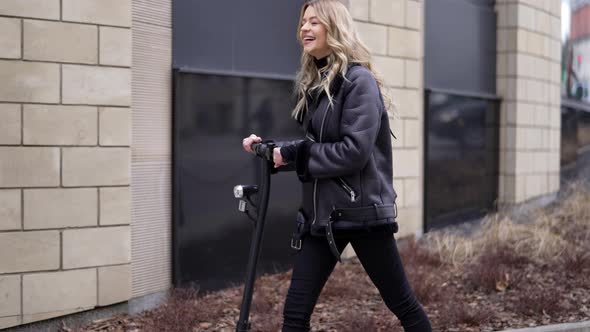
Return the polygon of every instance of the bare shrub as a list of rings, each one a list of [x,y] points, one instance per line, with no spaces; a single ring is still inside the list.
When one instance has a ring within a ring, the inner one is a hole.
[[[567,310],[561,306],[559,300],[562,294],[559,293],[550,288],[539,289],[527,291],[519,293],[518,299],[513,309],[513,311],[526,316],[537,316],[558,314]]]
[[[441,309],[441,324],[443,328],[456,327],[459,325],[464,324],[470,326],[479,326],[484,324],[493,318],[493,313],[482,308],[471,306],[465,303],[457,301],[449,301],[448,305]]]

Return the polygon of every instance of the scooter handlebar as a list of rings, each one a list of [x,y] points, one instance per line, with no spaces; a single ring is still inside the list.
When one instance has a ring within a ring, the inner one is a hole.
[[[275,143],[271,142],[266,142],[268,143],[253,143],[251,146],[252,151],[259,157],[260,157],[267,160],[268,161],[273,161],[273,151],[276,146]]]

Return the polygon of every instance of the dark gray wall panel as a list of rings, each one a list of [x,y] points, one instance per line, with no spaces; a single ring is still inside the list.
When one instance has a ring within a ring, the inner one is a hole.
[[[483,1],[475,2],[468,0],[427,0],[425,10],[425,87],[432,89],[448,89],[467,92],[495,94],[496,58],[496,14],[493,7],[493,1]]]
[[[231,0],[201,1],[179,0],[173,2],[173,67],[216,72],[242,74],[246,76],[251,73],[288,76],[293,77],[299,62],[300,47],[296,41],[297,21],[302,0],[279,1],[273,0],[259,0],[253,1]]]

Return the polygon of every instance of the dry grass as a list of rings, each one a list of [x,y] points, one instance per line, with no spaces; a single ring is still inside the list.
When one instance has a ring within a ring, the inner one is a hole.
[[[461,236],[448,232],[434,232],[426,236],[430,250],[438,254],[441,261],[457,267],[476,264],[482,255],[488,254],[496,248],[500,248],[511,256],[524,257],[538,263],[545,263],[561,259],[566,259],[572,252],[571,248],[590,249],[590,192],[580,185],[574,185],[569,190],[566,198],[558,207],[541,209],[531,213],[532,223],[520,224],[513,222],[510,217],[498,214],[486,217],[480,230],[475,234],[469,237]],[[504,259],[511,259],[505,255]]]
[[[528,215],[530,222],[519,224],[506,215],[489,216],[475,234],[464,236],[447,232],[433,232],[419,241],[400,241],[399,251],[410,283],[417,297],[428,313],[436,331],[463,331],[502,330],[509,327],[526,327],[531,321],[544,324],[589,318],[590,288],[590,193],[584,187],[574,186],[558,204],[532,212]],[[311,321],[315,331],[402,331],[399,323],[383,302],[357,259],[337,266],[322,292]],[[187,331],[191,332],[234,331],[243,287],[233,287],[222,291],[204,295],[192,290],[176,290],[165,305],[136,317],[125,318],[127,326],[141,326],[140,331]],[[281,325],[283,304],[289,284],[291,273],[258,277],[254,295],[251,320],[253,332],[279,331]],[[89,327],[79,331],[106,331]]]

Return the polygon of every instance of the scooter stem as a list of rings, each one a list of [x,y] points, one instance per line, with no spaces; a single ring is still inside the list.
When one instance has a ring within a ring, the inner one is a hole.
[[[264,225],[266,216],[270,191],[270,183],[271,169],[274,165],[272,159],[268,161],[268,154],[265,156],[261,156],[261,182],[259,187],[258,214],[258,218],[253,231],[253,241],[250,247],[246,278],[239,319],[236,328],[236,332],[250,332],[249,316],[251,305],[254,285],[256,274],[256,268],[263,238]],[[268,147],[272,152],[273,145]]]

